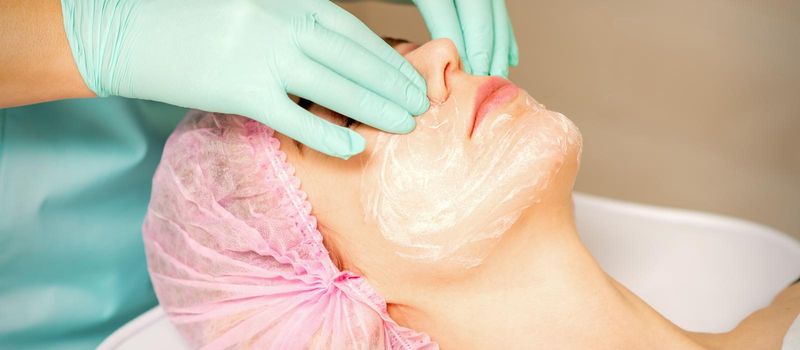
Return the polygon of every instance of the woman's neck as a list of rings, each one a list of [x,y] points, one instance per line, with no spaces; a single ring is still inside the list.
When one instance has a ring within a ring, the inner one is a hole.
[[[571,202],[567,200],[563,206],[541,204],[529,210],[494,248],[491,255],[466,278],[420,289],[414,305],[390,305],[389,312],[401,324],[427,333],[445,349],[549,349],[556,346],[561,349],[678,349],[702,349],[693,334],[682,330],[667,320],[603,271],[580,240],[574,225]],[[705,338],[702,343],[711,344]]]

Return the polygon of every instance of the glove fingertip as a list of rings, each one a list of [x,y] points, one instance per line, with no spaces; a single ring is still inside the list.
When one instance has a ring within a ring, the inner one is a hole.
[[[349,138],[349,147],[348,151],[339,158],[348,159],[352,156],[363,152],[366,146],[366,141],[362,136],[355,132],[349,130],[348,134]]]
[[[463,66],[463,70],[467,73],[471,75],[473,75],[473,70],[470,64],[466,61],[463,62],[465,62]]]
[[[414,116],[418,116],[424,113],[429,109],[430,105],[430,103],[429,99],[426,94],[423,94],[419,103],[419,107],[414,111],[410,111]],[[413,130],[413,125],[411,129]]]
[[[400,134],[405,134],[411,132],[416,126],[416,122],[414,118],[409,114],[404,112],[400,115],[392,116],[393,123],[391,125],[387,125],[381,128],[385,132]],[[383,118],[389,118],[389,115],[384,115]]]
[[[469,74],[472,74],[472,68],[469,59],[464,55],[459,52],[460,62],[461,60],[461,66],[463,71]]]
[[[509,56],[509,65],[514,67],[518,66],[519,60],[518,54],[512,53]]]
[[[351,131],[346,135],[344,140],[336,140],[328,143],[320,148],[312,147],[330,156],[331,156],[346,160],[355,155],[362,152],[365,148],[365,141],[361,135]]]
[[[418,115],[422,114],[428,110],[430,103],[427,94],[427,83],[422,79],[422,84],[423,88],[415,84],[408,86],[406,93],[408,97],[407,101],[408,105],[408,112],[413,115]]]
[[[471,56],[470,58],[470,62],[472,66],[475,75],[488,75],[489,71],[489,57],[488,53],[479,53]]]
[[[354,155],[363,151],[365,142],[362,136],[348,129],[331,126],[332,129],[322,134],[322,137],[313,141],[315,139],[309,139],[310,143],[306,143],[306,145],[330,156],[343,159],[347,159]]]
[[[507,68],[503,67],[504,68],[496,68],[492,70],[491,75],[495,76],[499,76],[508,79],[508,77],[509,73]]]
[[[396,131],[401,134],[405,134],[409,133],[415,129],[416,125],[416,121],[414,118],[409,116],[408,118],[403,120],[402,124],[398,127]]]

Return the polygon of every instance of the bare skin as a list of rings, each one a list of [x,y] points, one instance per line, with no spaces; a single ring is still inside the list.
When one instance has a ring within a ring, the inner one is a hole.
[[[11,0],[0,2],[0,47],[4,48],[0,52],[0,108],[10,107],[69,98],[94,97],[94,93],[86,86],[74,62],[68,41],[64,29],[60,1],[56,0]]]
[[[387,296],[390,314],[399,323],[410,328],[425,331],[445,349],[550,349],[557,343],[559,349],[728,349],[779,350],[784,336],[800,309],[800,283],[788,288],[776,297],[771,305],[752,314],[732,331],[718,334],[693,332],[682,329],[665,318],[640,298],[603,271],[580,240],[572,220],[571,200],[562,194],[554,196],[531,208],[528,214],[509,232],[484,264],[470,272],[447,279],[430,278],[423,284],[397,280],[398,270],[403,270],[396,262],[378,271],[344,261],[345,268],[373,277],[371,283],[380,284],[380,276],[389,276],[396,284],[387,281],[381,294]],[[560,185],[571,186],[571,179],[564,179]]]
[[[576,153],[572,153],[540,202],[528,208],[523,216],[505,235],[480,266],[466,270],[446,268],[433,264],[420,264],[398,258],[375,228],[364,224],[359,207],[361,171],[372,149],[347,161],[335,160],[296,144],[282,135],[277,135],[289,160],[296,168],[311,201],[327,246],[342,268],[363,275],[387,301],[390,315],[400,324],[428,334],[445,349],[663,349],[778,349],[787,330],[800,309],[800,289],[797,285],[784,291],[770,306],[753,314],[732,331],[719,334],[689,332],[676,326],[605,272],[580,240],[574,221],[571,195],[578,168]],[[444,101],[440,108],[446,111],[449,94],[461,98],[457,101],[470,101],[471,81],[458,70],[458,56],[452,46],[443,41],[433,41],[421,46],[403,44],[395,46],[427,80],[430,100]],[[343,120],[322,107],[315,105],[309,109],[329,121],[345,124]],[[372,144],[378,131],[363,125],[352,126]],[[458,107],[469,110],[470,106],[466,104]]]
[[[407,307],[403,301],[390,305],[390,314],[402,324],[427,331],[446,349],[546,349],[555,346],[561,349],[704,349],[703,345],[663,317],[643,301],[605,273],[580,240],[574,225],[571,198],[573,176],[562,176],[555,182],[549,195],[528,210],[524,217],[504,238],[482,265],[461,278],[427,288],[421,287]],[[562,170],[562,174],[575,174],[577,165],[573,162]]]
[[[537,345],[544,348],[557,343],[561,348],[594,349],[650,348],[721,349],[779,349],[784,335],[800,310],[800,284],[788,288],[776,297],[771,305],[752,314],[731,332],[720,334],[695,333],[682,330],[671,323],[603,271],[582,244],[572,223],[571,202],[568,198],[574,178],[567,175],[555,186],[562,186],[551,198],[533,207],[496,249],[497,253],[479,269],[435,285],[404,284],[405,288],[390,289],[390,281],[381,281],[380,275],[395,277],[388,270],[399,265],[391,261],[363,273],[377,285],[388,298],[391,315],[402,324],[430,333],[445,349],[526,348]],[[95,96],[83,81],[74,62],[62,24],[60,2],[56,0],[0,1],[0,66],[0,108],[63,99]],[[323,211],[326,205],[317,200],[316,208]],[[320,222],[335,229],[338,223]],[[349,269],[359,271],[358,266],[352,265]],[[305,177],[306,185],[314,181]]]
[[[800,282],[784,290],[775,297],[770,305],[753,313],[744,320],[732,331],[725,334],[724,342],[713,348],[722,349],[742,350],[749,349],[780,349],[783,338],[794,320],[800,313]]]

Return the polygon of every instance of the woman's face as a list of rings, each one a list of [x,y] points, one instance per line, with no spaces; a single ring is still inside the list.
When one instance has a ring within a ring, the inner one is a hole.
[[[555,179],[562,177],[574,178],[575,167],[570,173],[560,171],[567,160],[578,161],[582,139],[576,127],[561,114],[549,111],[511,83],[501,78],[473,76],[463,72],[455,46],[448,39],[438,39],[423,45],[401,44],[394,46],[423,76],[427,82],[431,108],[417,119],[417,129],[406,135],[387,134],[365,125],[346,123],[342,117],[317,105],[310,106],[310,111],[340,125],[347,125],[365,137],[367,144],[365,152],[347,161],[325,156],[279,135],[290,163],[294,165],[303,189],[308,195],[325,241],[333,257],[343,268],[363,274],[383,293],[388,293],[381,285],[408,278],[418,279],[422,273],[431,276],[476,267],[488,255],[494,245],[525,211],[546,195]]]

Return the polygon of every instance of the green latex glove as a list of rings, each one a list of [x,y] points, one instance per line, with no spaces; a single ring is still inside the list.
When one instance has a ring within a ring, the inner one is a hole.
[[[79,70],[88,87],[99,96],[114,95],[152,100],[209,111],[244,115],[268,125],[277,131],[327,154],[344,158],[363,151],[365,140],[355,132],[328,122],[299,107],[288,97],[287,93],[305,98],[369,125],[389,132],[406,133],[416,127],[412,115],[422,114],[429,107],[424,80],[406,60],[352,15],[326,0],[62,0],[65,29]]]
[[[423,17],[431,33],[432,38],[448,38],[453,40],[458,50],[465,68],[468,72],[478,75],[496,75],[508,77],[508,66],[516,66],[518,62],[518,49],[504,0],[413,0]]]

